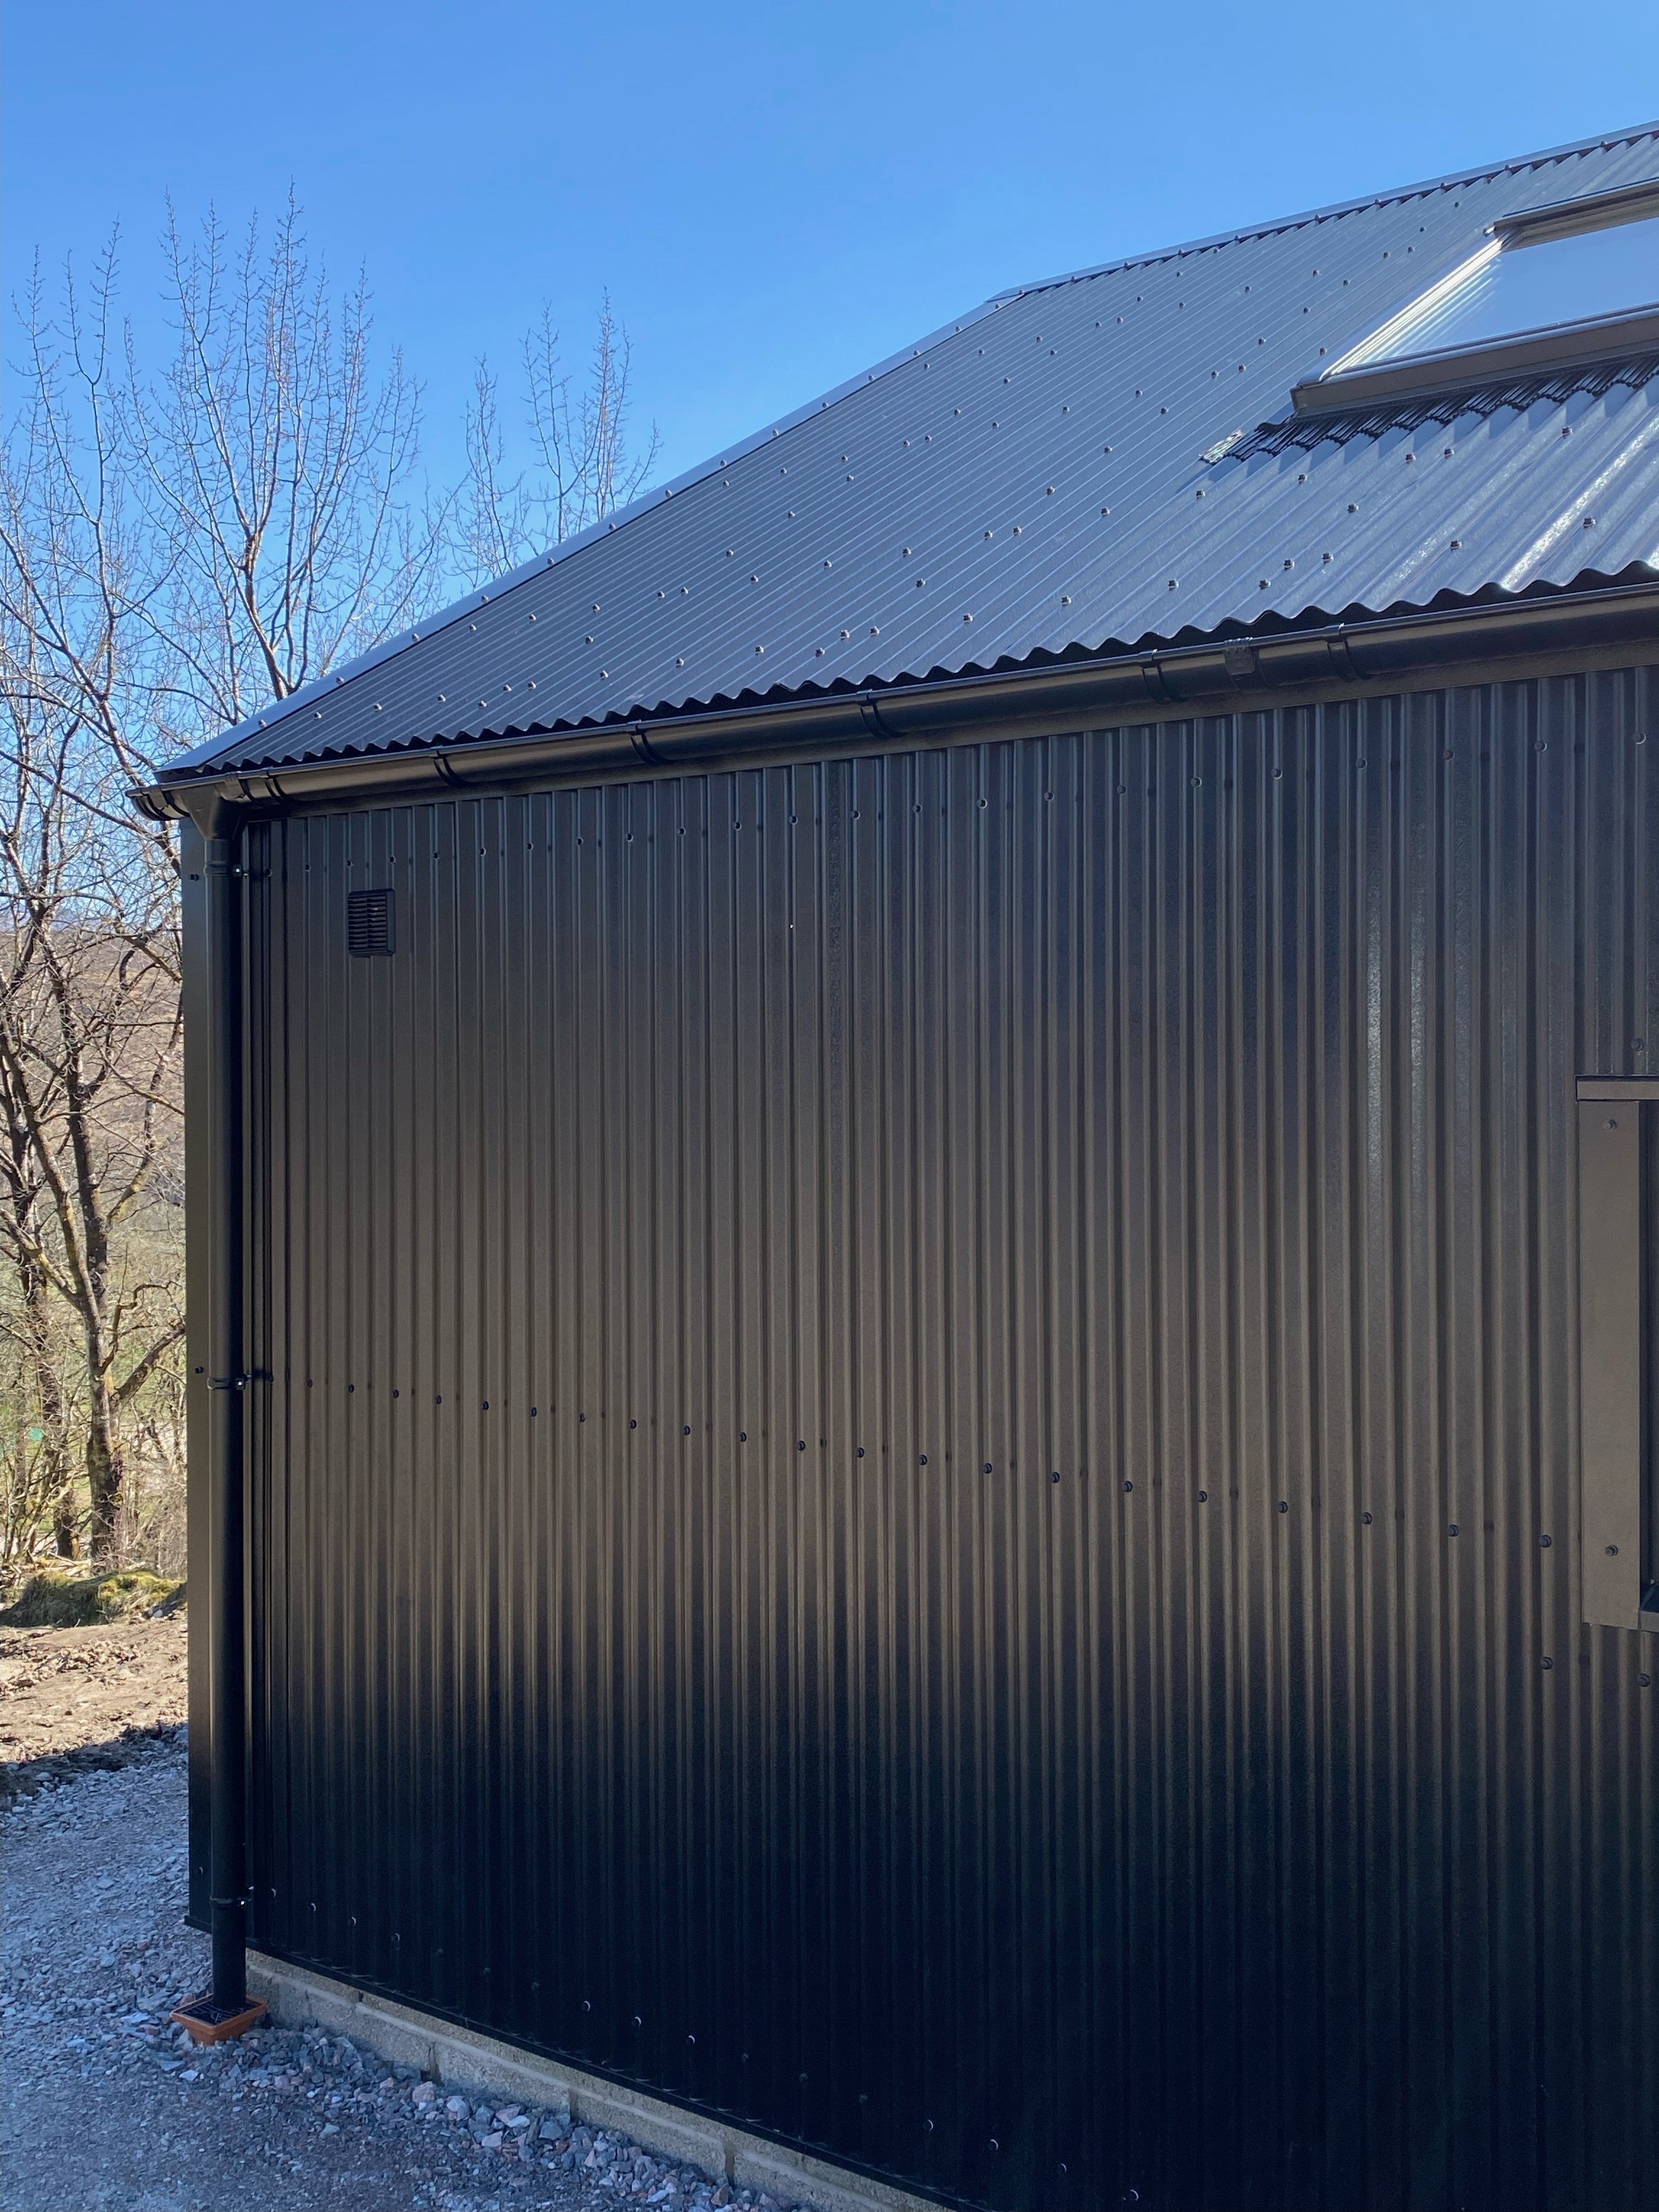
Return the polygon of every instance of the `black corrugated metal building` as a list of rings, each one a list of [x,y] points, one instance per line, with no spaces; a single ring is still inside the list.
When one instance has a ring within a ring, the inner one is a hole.
[[[224,1633],[192,1641],[192,1910],[243,1880],[252,1943],[951,2203],[995,2207],[1651,2207],[1659,2202],[1659,1701],[1652,1632],[1659,1368],[1659,135],[1645,129],[1013,292],[463,606],[177,764],[149,801],[185,816],[191,1115],[192,1571]],[[1562,302],[1516,320],[1522,277]]]

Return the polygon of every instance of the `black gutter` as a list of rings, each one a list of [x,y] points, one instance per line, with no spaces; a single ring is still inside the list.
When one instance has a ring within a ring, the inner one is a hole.
[[[364,796],[403,796],[526,778],[570,781],[696,766],[762,751],[942,742],[981,726],[1083,728],[1189,708],[1212,714],[1262,703],[1265,692],[1341,690],[1400,682],[1454,666],[1532,655],[1651,647],[1659,635],[1659,582],[1643,581],[1347,623],[875,688],[629,720],[565,732],[546,726],[265,769],[210,767],[134,792],[135,803],[156,819],[196,811],[210,793],[264,814]]]

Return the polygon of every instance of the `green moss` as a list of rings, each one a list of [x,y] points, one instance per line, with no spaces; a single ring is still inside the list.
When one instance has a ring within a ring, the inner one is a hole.
[[[76,1577],[45,1571],[28,1577],[14,1604],[0,1613],[0,1625],[13,1627],[65,1627],[94,1626],[164,1612],[173,1613],[184,1602],[185,1583],[138,1569]]]

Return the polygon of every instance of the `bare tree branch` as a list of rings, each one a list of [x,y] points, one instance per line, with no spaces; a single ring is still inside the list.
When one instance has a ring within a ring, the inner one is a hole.
[[[637,453],[629,447],[633,366],[630,343],[607,294],[603,296],[586,378],[577,386],[563,367],[550,307],[524,338],[521,353],[525,420],[530,458],[525,468],[508,473],[495,380],[485,362],[479,362],[466,423],[467,474],[457,509],[456,563],[469,582],[482,582],[601,521],[633,499],[647,481],[660,447],[654,424]]]

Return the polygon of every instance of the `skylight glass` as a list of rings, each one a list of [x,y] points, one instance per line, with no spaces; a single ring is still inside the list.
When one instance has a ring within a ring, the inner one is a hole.
[[[1340,356],[1292,387],[1291,403],[1297,414],[1322,412],[1414,392],[1443,389],[1462,380],[1549,370],[1659,350],[1659,176],[1610,191],[1500,216],[1475,252]]]
[[[1659,212],[1642,219],[1533,242],[1525,228],[1506,237],[1470,264],[1462,281],[1428,295],[1416,314],[1400,319],[1358,358],[1367,362],[1448,347],[1472,345],[1557,326],[1659,306]]]

